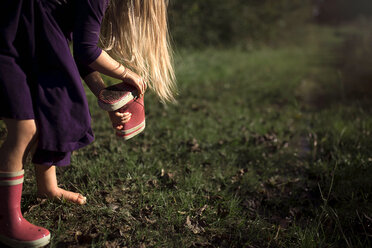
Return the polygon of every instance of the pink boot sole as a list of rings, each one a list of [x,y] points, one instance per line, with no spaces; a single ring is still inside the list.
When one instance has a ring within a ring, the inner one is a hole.
[[[19,248],[36,248],[43,247],[49,244],[50,243],[50,239],[51,237],[49,233],[48,235],[44,237],[34,241],[21,241],[8,238],[0,235],[0,242],[10,247]]]

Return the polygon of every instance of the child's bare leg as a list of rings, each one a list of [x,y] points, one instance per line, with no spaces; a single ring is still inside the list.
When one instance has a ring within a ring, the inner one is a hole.
[[[50,232],[46,229],[32,224],[22,217],[21,204],[22,189],[24,177],[24,172],[22,169],[26,158],[31,146],[35,142],[36,132],[35,120],[18,120],[4,119],[8,132],[7,137],[0,149],[0,174],[1,178],[0,191],[0,242],[9,244],[13,247],[39,247],[47,245],[50,241]]]
[[[54,199],[61,199],[63,198],[71,202],[82,205],[86,203],[86,197],[85,197],[78,193],[67,191],[63,189],[58,187],[57,179],[56,174],[56,170],[55,166],[35,165],[35,172],[37,184],[38,191],[38,195],[42,197],[46,197]]]
[[[81,194],[65,190],[58,187],[57,179],[56,174],[56,170],[55,166],[51,166],[41,165],[35,164],[35,174],[37,183],[38,193],[39,196],[44,197],[59,199],[63,198],[71,202],[82,205],[86,203],[86,197],[82,196]],[[132,114],[131,113],[109,112],[110,117],[113,124],[114,128],[121,129],[123,124],[127,123],[130,119]]]
[[[31,146],[35,142],[36,136],[36,126],[34,120],[21,120],[3,119],[7,127],[8,134],[6,139],[2,145],[0,149],[0,172],[13,172],[22,170],[24,163]]]

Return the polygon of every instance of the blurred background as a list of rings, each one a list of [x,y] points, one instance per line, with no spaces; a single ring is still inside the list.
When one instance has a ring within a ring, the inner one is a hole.
[[[236,239],[229,244],[243,244],[247,247],[370,247],[372,234],[372,204],[370,194],[372,190],[371,115],[372,105],[372,0],[213,0],[172,0],[170,4],[170,28],[176,51],[176,59],[181,103],[188,102],[186,98],[194,97],[189,111],[203,114],[191,114],[191,118],[212,118],[220,124],[200,124],[199,128],[214,128],[230,134],[229,138],[221,138],[215,148],[232,156],[225,166],[237,171],[232,180],[236,186],[226,186],[241,202],[244,213],[249,213],[245,231],[246,238]],[[206,145],[210,139],[208,135],[200,135],[195,139]],[[265,227],[269,229],[274,226],[273,234],[266,236]]]
[[[221,0],[190,0],[186,1],[174,0],[170,2],[169,12],[171,25],[171,31],[174,41],[178,46],[199,48],[207,46],[250,45],[250,43],[275,43],[283,34],[302,27],[310,23],[326,25],[342,25],[363,18],[369,18],[372,14],[371,0],[357,0],[353,1],[343,0],[236,0],[225,1]]]
[[[185,49],[192,49],[197,50],[209,48],[227,49],[236,48],[249,51],[267,46],[271,48],[295,45],[300,46],[313,41],[315,46],[325,46],[314,63],[325,63],[337,70],[342,79],[344,89],[343,96],[368,98],[372,92],[371,86],[372,76],[371,68],[372,44],[371,30],[372,2],[368,0],[234,0],[227,1],[219,0],[190,0],[186,1],[174,0],[170,2],[169,16],[171,33],[176,52]]]

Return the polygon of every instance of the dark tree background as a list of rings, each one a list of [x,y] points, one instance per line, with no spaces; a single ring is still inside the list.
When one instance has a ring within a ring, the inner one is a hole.
[[[283,33],[300,26],[310,21],[316,21],[324,23],[336,23],[351,19],[363,15],[371,15],[372,11],[372,0],[228,0],[170,0],[169,13],[171,33],[174,41],[177,46],[185,47],[201,47],[211,45],[228,45],[242,43],[275,41]]]
[[[341,24],[346,21],[349,21],[355,18],[362,16],[372,16],[372,0],[315,0],[314,3],[317,13],[316,20],[321,23],[336,24]]]

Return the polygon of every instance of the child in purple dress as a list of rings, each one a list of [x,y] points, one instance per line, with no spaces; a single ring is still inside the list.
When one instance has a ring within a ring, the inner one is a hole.
[[[49,243],[50,231],[27,222],[21,215],[20,206],[24,173],[22,169],[26,158],[30,150],[35,147],[32,160],[36,167],[37,186],[39,194],[53,198],[64,198],[79,204],[85,203],[85,198],[78,194],[60,189],[57,185],[55,166],[67,166],[70,162],[71,152],[87,145],[93,141],[93,135],[90,124],[90,115],[84,90],[80,78],[81,76],[96,96],[105,86],[99,73],[124,81],[137,88],[138,92],[143,95],[147,84],[154,90],[162,101],[173,101],[174,76],[169,49],[165,0],[4,0],[0,13],[0,116],[5,123],[8,132],[7,137],[0,149],[0,241],[12,247],[40,247]],[[118,111],[108,113],[115,129],[120,130],[131,117],[131,113],[122,113]],[[72,39],[74,56],[71,55],[69,43]],[[104,50],[96,46],[100,40]]]

